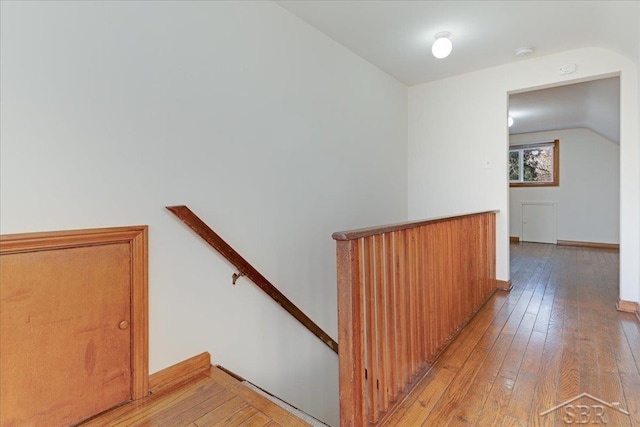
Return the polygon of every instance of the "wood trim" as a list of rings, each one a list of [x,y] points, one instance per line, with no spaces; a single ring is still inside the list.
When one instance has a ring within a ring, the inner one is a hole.
[[[149,393],[148,374],[148,226],[143,226],[121,227],[75,230],[13,234],[0,235],[0,255],[99,245],[114,243],[129,243],[131,247],[131,272],[132,276],[131,319],[131,387],[132,399],[140,399]]]
[[[553,142],[554,154],[554,161],[553,182],[509,182],[509,187],[554,187],[560,185],[559,179],[560,177],[560,153],[559,144],[560,142],[557,138],[556,140],[543,143],[539,143],[518,145],[509,146],[509,150],[529,149],[532,148],[548,146]]]
[[[506,281],[500,280],[496,280],[496,288],[500,290],[507,291],[511,291],[512,287],[512,281],[510,280]]]
[[[132,242],[140,233],[146,233],[147,226],[132,226],[130,227],[123,227],[103,228],[80,230],[69,230],[42,232],[0,235],[0,254],[4,254],[39,251],[49,249],[60,249],[74,247],[79,247],[112,243]]]
[[[332,238],[337,241],[352,240],[396,231],[400,231],[443,222],[450,221],[454,219],[460,219],[490,213],[498,213],[500,210],[494,210],[492,211],[485,211],[474,213],[439,217],[431,219],[398,223],[372,227],[336,232],[332,234]]]
[[[616,306],[616,310],[624,312],[634,313],[640,322],[640,303],[632,301],[619,300],[619,297]]]
[[[609,249],[614,249],[619,250],[619,244],[607,243],[591,242],[577,241],[557,240],[557,246],[569,246],[590,248]]]
[[[149,383],[148,362],[149,358],[148,339],[148,264],[148,230],[146,226],[141,228],[131,241],[132,290],[131,301],[132,353],[132,399],[137,400],[149,394]]]
[[[510,236],[510,243],[516,243],[516,244],[520,242],[520,237],[518,236]]]
[[[528,182],[526,183],[509,183],[510,188],[522,188],[541,187],[556,187],[560,185],[550,182]]]
[[[238,269],[240,274],[247,277],[323,342],[336,353],[338,353],[338,344],[323,330],[282,293],[224,240],[186,206],[182,205],[165,207],[181,220],[190,228]]]
[[[199,375],[207,375],[211,367],[210,353],[204,352],[200,354],[166,368],[153,374],[149,378],[149,386],[151,394],[156,394],[163,390],[170,388],[178,384],[190,381],[195,377]]]

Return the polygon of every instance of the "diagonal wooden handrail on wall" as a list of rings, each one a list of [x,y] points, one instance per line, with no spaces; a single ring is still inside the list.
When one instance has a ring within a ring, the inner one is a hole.
[[[285,296],[269,281],[193,212],[186,206],[183,205],[179,206],[170,206],[166,208],[180,219],[205,241],[216,250],[238,269],[240,274],[247,277],[308,329],[336,353],[338,353],[338,343],[334,340]]]

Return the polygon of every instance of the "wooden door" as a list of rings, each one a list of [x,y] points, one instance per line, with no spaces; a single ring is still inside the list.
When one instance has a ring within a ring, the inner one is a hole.
[[[530,202],[528,203],[522,202],[522,241],[531,242],[556,244],[556,222],[555,203],[551,202]]]
[[[132,262],[134,246],[127,240],[98,244],[48,248],[44,250],[0,254],[0,426],[68,426],[136,397],[134,370],[146,375],[146,370],[134,364],[132,324],[137,319],[132,314],[133,277],[135,266]],[[147,325],[138,325],[143,330]]]

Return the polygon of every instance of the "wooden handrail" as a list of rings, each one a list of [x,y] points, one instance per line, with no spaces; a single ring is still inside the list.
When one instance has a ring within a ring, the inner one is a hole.
[[[370,227],[345,231],[335,232],[332,234],[332,238],[337,241],[355,240],[356,239],[398,231],[434,224],[441,222],[451,221],[452,219],[456,219],[490,213],[497,213],[498,211],[494,210],[492,211],[484,211],[465,214],[432,218],[427,220],[413,221]]]
[[[324,343],[335,352],[338,353],[338,343],[334,340],[285,296],[269,281],[236,251],[195,214],[186,206],[170,206],[166,208],[181,220],[197,234],[224,257],[239,270],[240,274],[247,277],[301,323]]]
[[[342,427],[381,427],[410,391],[427,372],[443,349],[496,289],[495,262],[495,211],[335,233],[337,248],[338,310],[340,421]]]

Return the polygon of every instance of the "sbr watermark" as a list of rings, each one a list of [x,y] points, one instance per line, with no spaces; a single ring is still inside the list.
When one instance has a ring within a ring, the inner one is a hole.
[[[586,393],[582,393],[539,414],[541,418],[557,411],[561,412],[563,422],[568,425],[577,424],[584,425],[588,424],[599,425],[608,424],[609,420],[606,414],[607,410],[614,410],[625,415],[630,416],[629,412],[620,407],[620,402],[612,402],[610,403]],[[590,404],[576,403],[580,399],[590,400]]]

